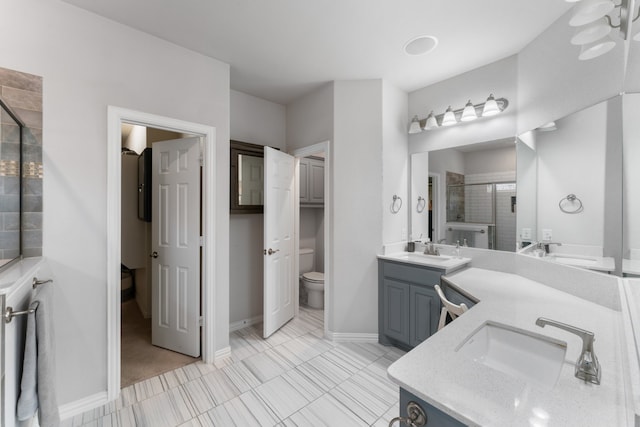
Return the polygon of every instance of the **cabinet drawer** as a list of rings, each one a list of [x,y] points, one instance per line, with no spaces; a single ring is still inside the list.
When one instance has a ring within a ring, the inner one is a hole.
[[[432,286],[440,283],[440,279],[441,273],[438,271],[430,270],[425,268],[415,267],[411,265],[402,263],[398,263],[383,261],[383,273],[385,277],[421,285],[427,285]]]

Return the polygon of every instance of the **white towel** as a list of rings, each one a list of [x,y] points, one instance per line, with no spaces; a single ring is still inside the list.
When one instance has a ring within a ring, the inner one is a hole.
[[[52,312],[53,290],[52,284],[41,284],[33,291],[29,308],[35,309],[35,313],[28,315],[26,339],[21,386],[21,391],[17,406],[17,419],[26,420],[32,418],[37,409],[40,427],[58,427],[60,423],[56,394],[55,367],[55,355]]]

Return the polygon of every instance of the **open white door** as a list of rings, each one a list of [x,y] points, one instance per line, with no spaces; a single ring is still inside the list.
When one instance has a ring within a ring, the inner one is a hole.
[[[295,205],[294,182],[295,166],[294,157],[271,148],[265,146],[264,159],[264,293],[263,321],[264,325],[263,336],[268,337],[276,331],[294,316],[294,287],[297,283],[294,276],[294,209]]]
[[[152,254],[152,344],[194,357],[200,356],[200,152],[199,137],[153,143],[152,152]]]

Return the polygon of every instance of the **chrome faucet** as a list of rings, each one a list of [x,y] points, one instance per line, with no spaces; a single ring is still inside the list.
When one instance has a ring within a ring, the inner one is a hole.
[[[562,243],[558,242],[554,242],[542,241],[537,244],[537,249],[544,250],[545,254],[549,254],[550,246],[551,245],[563,246],[562,245]]]
[[[440,255],[440,251],[439,250],[432,242],[428,242],[425,247],[424,254],[429,255],[433,255],[438,256]]]
[[[594,333],[559,322],[545,318],[540,317],[535,322],[537,326],[544,327],[547,325],[559,328],[577,335],[581,338],[583,342],[582,351],[576,363],[575,370],[575,376],[580,379],[596,384],[600,384],[601,374],[600,365],[593,349],[593,343],[595,340]]]

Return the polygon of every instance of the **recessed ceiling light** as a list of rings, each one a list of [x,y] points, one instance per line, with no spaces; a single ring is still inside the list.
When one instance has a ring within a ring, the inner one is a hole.
[[[424,36],[419,36],[412,39],[407,42],[404,47],[405,52],[409,55],[415,56],[416,55],[422,55],[430,52],[434,50],[438,44],[438,40],[435,36],[422,35]]]

